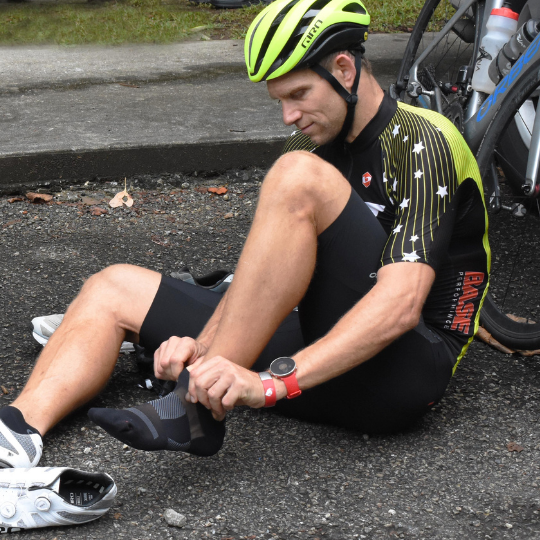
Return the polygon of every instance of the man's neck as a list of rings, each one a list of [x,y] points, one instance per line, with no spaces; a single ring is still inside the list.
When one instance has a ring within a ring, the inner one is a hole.
[[[352,142],[362,131],[373,118],[379,109],[384,96],[384,92],[376,80],[372,75],[362,72],[358,92],[358,102],[355,109],[355,116],[353,125],[346,139],[347,142]]]

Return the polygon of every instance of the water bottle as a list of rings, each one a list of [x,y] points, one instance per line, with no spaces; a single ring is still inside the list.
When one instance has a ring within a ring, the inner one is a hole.
[[[498,9],[493,9],[487,22],[487,33],[483,38],[481,43],[480,50],[471,84],[474,90],[491,94],[494,90],[496,85],[494,84],[489,75],[489,68],[491,63],[505,44],[509,41],[512,36],[517,30],[517,21],[520,15],[507,8],[500,8]]]
[[[540,32],[540,20],[531,19],[522,26],[510,39],[502,48],[495,59],[491,63],[488,71],[490,79],[496,86],[503,77],[508,74],[514,64]]]

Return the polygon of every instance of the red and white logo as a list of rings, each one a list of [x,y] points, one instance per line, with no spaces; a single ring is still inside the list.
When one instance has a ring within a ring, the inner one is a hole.
[[[372,178],[371,174],[368,172],[367,172],[362,175],[362,182],[364,186],[366,188],[370,186]]]

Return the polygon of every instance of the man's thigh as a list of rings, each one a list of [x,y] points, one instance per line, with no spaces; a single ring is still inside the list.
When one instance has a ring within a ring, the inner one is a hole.
[[[207,323],[222,298],[222,294],[198,287],[170,277],[163,276],[153,303],[142,326],[140,334],[140,344],[150,352],[154,351],[165,341],[174,336],[196,338]],[[267,367],[272,360],[279,356],[292,355],[304,346],[298,315],[295,310],[284,320],[258,359],[257,366]]]

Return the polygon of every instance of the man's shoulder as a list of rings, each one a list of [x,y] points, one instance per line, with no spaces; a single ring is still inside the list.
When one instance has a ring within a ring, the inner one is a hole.
[[[287,139],[281,154],[283,154],[294,151],[302,150],[306,151],[311,152],[317,148],[317,145],[313,143],[309,136],[303,134],[301,130],[295,130]]]

